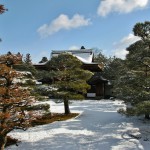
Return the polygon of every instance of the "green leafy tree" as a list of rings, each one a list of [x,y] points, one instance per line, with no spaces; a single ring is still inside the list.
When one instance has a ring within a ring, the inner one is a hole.
[[[118,95],[120,94],[126,102],[129,102],[134,106],[135,114],[145,114],[145,118],[149,119],[150,110],[149,106],[150,100],[150,22],[145,22],[143,23],[137,23],[134,27],[133,29],[134,35],[139,36],[141,39],[128,47],[127,50],[129,53],[126,58],[126,68],[127,66],[126,74],[122,75],[118,80],[118,87],[117,91]]]
[[[57,89],[54,93],[54,95],[63,100],[64,104],[65,114],[69,114],[70,113],[69,104],[69,100],[75,100],[83,99],[84,97],[84,95],[90,87],[86,82],[92,75],[92,73],[88,71],[81,69],[82,64],[77,58],[72,55],[65,53],[58,55],[58,57],[53,57],[47,64],[47,65],[51,70],[55,71],[55,83],[52,85]]]

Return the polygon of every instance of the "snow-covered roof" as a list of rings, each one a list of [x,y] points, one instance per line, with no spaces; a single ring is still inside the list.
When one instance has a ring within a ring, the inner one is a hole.
[[[92,49],[80,49],[78,50],[52,50],[51,54],[51,58],[53,57],[57,57],[58,55],[63,53],[67,53],[71,54],[76,57],[83,63],[83,67],[84,69],[96,72],[102,71],[103,66],[102,64],[100,65],[99,63],[93,62],[94,54]],[[45,66],[47,62],[45,63],[34,64],[34,66],[38,68],[39,69],[44,69],[44,65]]]
[[[65,53],[69,53],[75,56],[81,61],[86,64],[91,64],[94,56],[94,54],[92,50],[93,49],[81,49],[79,50],[58,50],[60,51],[56,50],[53,50],[51,54],[51,57],[53,57],[57,56],[62,53],[67,52]]]
[[[38,63],[36,64],[36,63],[32,65],[41,65],[41,66],[46,65],[47,62],[43,62],[45,63]]]

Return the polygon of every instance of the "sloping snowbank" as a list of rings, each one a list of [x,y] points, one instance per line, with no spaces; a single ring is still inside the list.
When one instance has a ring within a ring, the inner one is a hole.
[[[125,107],[121,101],[116,101],[104,100],[100,101],[92,100],[88,100],[84,101],[73,101],[70,106],[72,112],[78,112],[81,114],[77,118],[66,121],[52,123],[47,125],[39,126],[31,128],[26,131],[20,131],[18,130],[10,134],[14,137],[22,141],[18,146],[12,146],[7,148],[7,150],[63,150],[108,150],[149,150],[150,142],[146,140],[150,139],[150,122],[143,122],[138,119],[133,117],[131,118],[127,118],[117,113],[117,109]],[[57,104],[50,100],[51,108],[51,112],[63,112],[63,103],[57,103]]]

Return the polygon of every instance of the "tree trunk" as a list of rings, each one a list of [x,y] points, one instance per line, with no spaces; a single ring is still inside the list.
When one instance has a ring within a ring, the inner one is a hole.
[[[4,150],[7,140],[7,136],[5,135],[0,135],[0,150]]]
[[[66,98],[64,101],[64,107],[66,116],[68,114],[70,114],[69,103],[69,102]]]
[[[145,115],[145,119],[150,119],[150,117],[148,113],[146,114]]]

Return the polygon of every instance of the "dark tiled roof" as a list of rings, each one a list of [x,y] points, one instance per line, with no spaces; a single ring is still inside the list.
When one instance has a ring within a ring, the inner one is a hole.
[[[90,84],[104,83],[107,83],[108,81],[108,80],[102,77],[101,73],[98,72],[94,74],[88,82]]]

